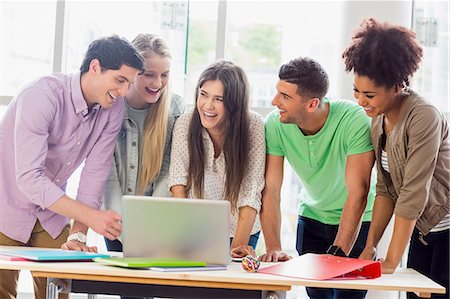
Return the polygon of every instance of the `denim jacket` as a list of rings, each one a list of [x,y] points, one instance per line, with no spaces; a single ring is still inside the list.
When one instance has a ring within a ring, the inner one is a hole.
[[[125,109],[123,124],[120,131],[116,139],[115,146],[114,157],[111,170],[107,180],[104,196],[104,207],[109,210],[114,210],[122,215],[122,208],[121,195],[135,195],[138,181],[139,149],[138,143],[139,139],[138,125],[130,117]],[[174,94],[172,98],[168,121],[167,132],[163,161],[160,174],[155,180],[148,185],[144,193],[145,195],[166,196],[170,196],[167,183],[169,168],[172,137],[172,133],[176,119],[185,112],[185,103],[182,97]]]

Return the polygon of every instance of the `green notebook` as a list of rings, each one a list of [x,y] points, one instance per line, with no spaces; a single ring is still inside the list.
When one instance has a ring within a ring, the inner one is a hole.
[[[132,257],[130,258],[95,258],[94,261],[97,262],[115,266],[123,267],[128,268],[139,268],[162,267],[202,267],[206,266],[206,262],[198,261],[187,260],[183,260],[168,258],[146,258]]]

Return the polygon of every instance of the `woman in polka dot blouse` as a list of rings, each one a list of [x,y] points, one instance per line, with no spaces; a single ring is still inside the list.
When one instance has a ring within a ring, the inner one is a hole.
[[[261,208],[261,193],[264,187],[265,154],[265,144],[264,125],[262,116],[249,110],[249,87],[247,78],[243,70],[238,66],[228,61],[219,61],[209,66],[200,76],[195,93],[196,108],[179,117],[174,127],[169,176],[169,187],[174,197],[185,197],[218,200],[228,200],[231,204],[231,225],[230,229],[231,251],[231,257],[241,257],[249,254],[253,255],[261,228],[258,214]]]

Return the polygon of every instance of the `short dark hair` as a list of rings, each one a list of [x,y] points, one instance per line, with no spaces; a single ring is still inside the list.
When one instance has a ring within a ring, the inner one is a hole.
[[[407,28],[379,21],[371,17],[370,19],[364,20],[353,36],[350,44],[342,54],[347,72],[353,71],[360,76],[365,76],[374,81],[375,85],[389,87],[401,84],[409,85],[409,79],[418,68],[423,54],[423,50],[416,40],[414,32]]]
[[[279,74],[279,79],[292,83],[297,85],[297,94],[305,97],[312,98],[316,97],[321,101],[328,91],[329,83],[328,75],[320,64],[316,61],[307,57],[300,57],[292,60],[280,67]]]
[[[89,46],[84,59],[80,68],[82,74],[88,72],[90,63],[94,59],[98,59],[100,63],[102,70],[116,70],[120,69],[122,65],[125,65],[136,69],[142,72],[144,67],[144,59],[133,45],[125,39],[116,35],[112,35],[112,36],[100,38],[92,42]]]

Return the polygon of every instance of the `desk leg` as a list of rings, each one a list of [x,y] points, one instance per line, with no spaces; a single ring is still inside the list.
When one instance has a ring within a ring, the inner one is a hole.
[[[47,292],[46,299],[58,299],[60,293],[64,292],[65,293],[70,293],[71,289],[71,280],[67,280],[55,278],[47,278]]]
[[[262,299],[286,299],[286,291],[262,291],[261,298]]]
[[[58,299],[59,289],[59,288],[58,284],[50,280],[50,278],[49,277],[47,284],[47,290],[46,299]]]

